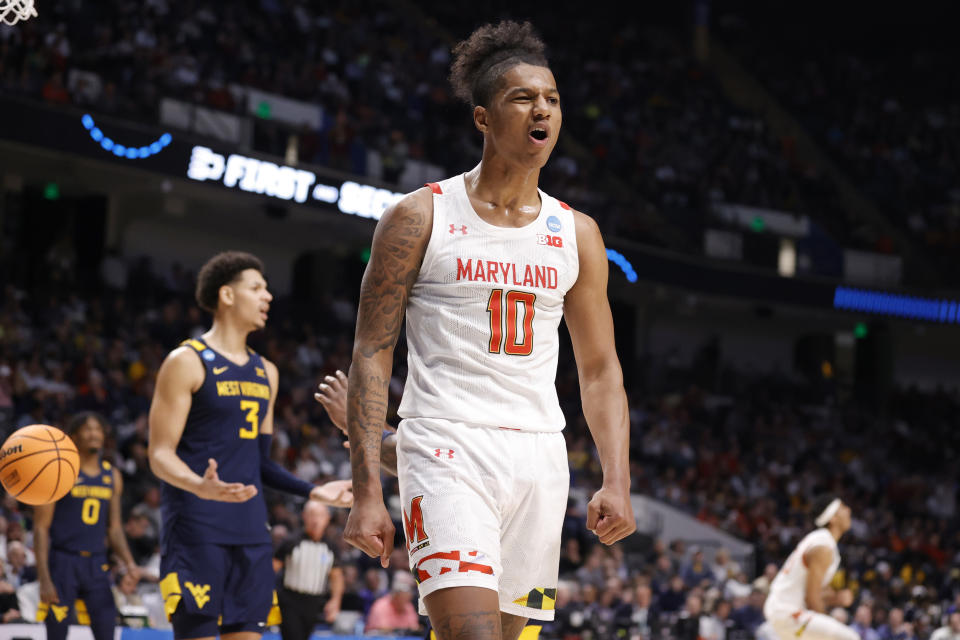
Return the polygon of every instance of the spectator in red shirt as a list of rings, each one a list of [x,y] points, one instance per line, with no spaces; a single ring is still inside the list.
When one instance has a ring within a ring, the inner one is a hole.
[[[365,632],[389,632],[401,630],[410,631],[418,631],[420,627],[419,617],[413,603],[413,579],[410,574],[403,572],[398,572],[394,574],[390,593],[379,598],[373,604],[368,615]]]
[[[42,92],[43,99],[46,101],[59,104],[68,104],[70,101],[70,97],[63,83],[62,73],[58,71],[52,75],[43,87]]]

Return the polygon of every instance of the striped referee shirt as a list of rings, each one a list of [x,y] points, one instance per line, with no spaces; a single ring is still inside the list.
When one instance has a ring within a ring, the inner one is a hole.
[[[284,561],[283,585],[287,590],[309,595],[322,595],[328,592],[328,580],[330,572],[337,564],[333,551],[323,542],[315,542],[302,533],[281,544],[274,556]]]

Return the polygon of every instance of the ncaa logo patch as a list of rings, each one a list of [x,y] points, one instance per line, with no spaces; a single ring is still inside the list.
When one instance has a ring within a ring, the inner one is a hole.
[[[546,223],[549,230],[555,233],[560,231],[562,227],[561,223],[558,217],[552,215],[547,218]]]
[[[201,354],[202,358],[207,361],[213,361],[216,357],[214,352],[210,349],[206,349]]]

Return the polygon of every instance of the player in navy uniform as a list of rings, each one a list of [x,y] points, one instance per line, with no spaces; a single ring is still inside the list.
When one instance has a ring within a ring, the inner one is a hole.
[[[106,425],[103,418],[93,413],[83,413],[74,417],[67,425],[67,431],[74,441],[79,452],[80,468],[75,487],[56,503],[36,506],[34,510],[34,541],[41,602],[38,608],[37,619],[46,623],[48,640],[65,640],[70,622],[90,625],[96,640],[113,640],[116,610],[111,588],[107,544],[124,562],[126,570],[139,580],[140,573],[129,550],[123,530],[121,514],[122,476],[101,455],[106,433]]]
[[[253,254],[226,251],[211,258],[199,272],[196,297],[200,306],[214,315],[211,329],[198,340],[187,340],[167,357],[159,371],[150,414],[149,456],[153,472],[164,481],[161,562],[161,589],[176,638],[211,638],[218,635],[233,640],[258,639],[275,602],[271,543],[263,485],[335,506],[351,505],[350,481],[335,481],[317,487],[294,476],[269,459],[278,382],[278,368],[246,346],[249,333],[264,328],[272,298],[263,275],[263,264]]]

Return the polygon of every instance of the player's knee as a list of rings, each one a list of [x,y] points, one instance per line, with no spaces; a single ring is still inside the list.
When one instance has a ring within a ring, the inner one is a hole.
[[[501,640],[501,618],[497,591],[480,587],[462,586],[439,589],[425,596],[424,600],[437,640],[450,640],[454,638],[465,640]]]
[[[217,619],[209,616],[204,616],[190,613],[183,611],[182,607],[177,609],[171,617],[171,621],[175,639],[186,638],[213,638],[217,637],[220,631]]]

